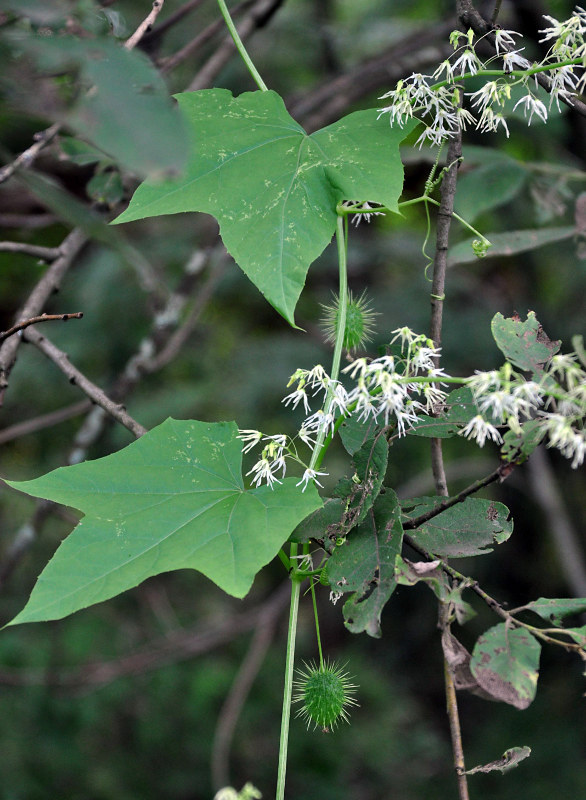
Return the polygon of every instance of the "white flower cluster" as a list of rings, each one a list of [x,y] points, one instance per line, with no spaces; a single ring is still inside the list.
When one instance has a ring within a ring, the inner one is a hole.
[[[296,436],[292,438],[282,434],[268,436],[257,430],[241,430],[239,436],[243,443],[243,452],[248,452],[262,444],[261,457],[248,473],[254,485],[281,483],[286,471],[286,460],[291,459],[303,465],[305,470],[299,484],[305,489],[310,481],[320,486],[318,478],[327,474],[306,466],[298,455],[296,444],[297,438],[310,448],[314,447],[319,436],[334,435],[337,419],[354,415],[361,421],[371,418],[385,425],[395,424],[399,435],[404,435],[416,420],[419,413],[432,410],[445,399],[446,394],[435,382],[445,374],[436,367],[435,360],[439,355],[431,340],[404,327],[395,331],[391,344],[400,340],[402,354],[399,358],[389,355],[374,359],[358,358],[344,370],[357,383],[349,392],[341,382],[331,378],[320,364],[311,370],[297,369],[290,379],[287,387],[296,386],[283,400],[284,404],[293,408],[303,407],[306,416]],[[320,397],[320,408],[313,413],[311,403],[315,397]]]
[[[355,384],[349,391],[339,381],[333,380],[320,364],[309,370],[299,369],[291,376],[288,387],[296,386],[283,400],[286,406],[303,407],[306,417],[294,438],[284,434],[268,435],[256,430],[240,430],[244,454],[262,445],[260,458],[247,474],[255,486],[280,484],[286,473],[287,460],[293,460],[305,469],[297,485],[306,489],[310,482],[322,486],[318,479],[327,474],[307,465],[297,453],[297,439],[314,450],[320,437],[334,434],[340,417],[354,416],[360,421],[372,420],[381,425],[394,425],[399,436],[404,436],[417,421],[420,414],[440,411],[446,398],[445,381],[464,384],[472,390],[478,412],[458,433],[482,446],[488,441],[503,444],[502,428],[523,435],[523,422],[534,419],[539,427],[538,437],[548,446],[556,448],[578,468],[584,461],[586,450],[586,372],[575,353],[553,356],[540,381],[528,380],[507,363],[499,370],[480,372],[469,378],[453,379],[436,366],[439,353],[431,340],[405,327],[394,331],[391,344],[398,343],[400,356],[386,355],[375,359],[357,358],[344,371]],[[319,397],[320,408],[314,412],[311,405]]]
[[[586,372],[579,366],[576,354],[555,355],[540,382],[526,380],[507,364],[498,371],[478,372],[466,382],[468,387],[472,390],[479,413],[461,430],[459,434],[475,440],[480,447],[489,439],[500,444],[503,440],[498,428],[504,426],[518,434],[522,431],[522,420],[534,419],[538,422],[540,439],[546,442],[547,446],[556,448],[567,458],[572,460],[572,467],[576,468],[583,463],[586,452],[586,431],[583,426],[586,415]]]
[[[421,147],[426,142],[439,146],[450,136],[471,126],[482,132],[497,131],[501,126],[508,136],[509,132],[504,112],[506,104],[510,99],[513,86],[521,86],[526,93],[512,108],[521,107],[530,125],[534,115],[546,122],[549,108],[538,98],[529,82],[537,73],[546,72],[550,80],[549,92],[550,96],[549,109],[554,101],[559,111],[560,100],[572,103],[573,97],[586,90],[586,11],[578,6],[569,19],[562,22],[548,16],[544,17],[552,26],[541,31],[544,36],[540,41],[552,42],[546,57],[538,64],[531,64],[522,54],[523,48],[516,49],[515,38],[521,35],[514,31],[497,29],[493,31],[496,55],[485,63],[481,62],[476,52],[473,31],[464,34],[455,30],[449,39],[457,52],[455,59],[446,59],[431,75],[415,74],[398,82],[397,87],[380,98],[390,100],[389,104],[380,110],[379,117],[388,112],[391,124],[404,125],[406,121],[414,117],[423,121],[426,126],[416,143]],[[493,75],[495,61],[501,62],[502,75],[488,82],[478,91],[463,94],[469,101],[471,111],[460,102],[460,88],[464,79],[490,68]],[[465,38],[465,44],[460,46],[460,38]]]

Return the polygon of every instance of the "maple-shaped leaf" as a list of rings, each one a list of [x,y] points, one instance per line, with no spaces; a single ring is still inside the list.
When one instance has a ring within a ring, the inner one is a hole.
[[[310,136],[288,113],[281,97],[273,91],[247,92],[235,98],[226,88],[178,94],[176,98],[186,120],[194,151],[184,175],[178,180],[143,183],[135,193],[127,210],[114,221],[118,223],[167,214],[196,211],[210,213],[219,221],[221,236],[229,253],[276,310],[294,326],[294,310],[310,266],[330,242],[336,227],[336,205],[343,200],[368,201],[381,204],[396,212],[403,184],[403,171],[398,145],[418,123],[410,122],[402,128],[390,128],[388,121],[378,120],[376,110],[356,112]]]
[[[58,469],[35,480],[7,483],[23,492],[78,508],[86,515],[61,545],[39,578],[25,608],[9,624],[57,619],[116,595],[159,573],[185,568],[197,569],[234,597],[242,597],[249,591],[257,571],[273,559],[298,522],[322,504],[316,490],[311,484],[303,493],[292,477],[269,489],[268,485],[245,491],[241,475],[242,452],[236,423],[209,423],[169,419],[127,447],[104,458]]]

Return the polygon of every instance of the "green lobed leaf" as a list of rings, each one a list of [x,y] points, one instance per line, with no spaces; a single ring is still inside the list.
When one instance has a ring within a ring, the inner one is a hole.
[[[505,164],[500,160],[490,162],[460,176],[458,180],[458,186],[455,203],[455,211],[468,222],[473,223],[477,216],[510,201],[519,193],[525,182],[528,174],[526,169],[513,159],[509,159]]]
[[[487,233],[486,237],[491,243],[491,247],[487,250],[486,257],[510,256],[536,249],[540,247],[570,238],[575,235],[576,229],[572,226],[555,227],[512,231],[505,233]],[[450,249],[448,259],[448,266],[475,262],[479,260],[472,248],[473,238],[460,242]]]
[[[326,564],[325,575],[333,590],[343,593],[352,592],[343,609],[346,627],[353,633],[365,632],[376,638],[381,636],[380,621],[382,610],[396,587],[394,567],[396,558],[401,549],[403,533],[400,518],[400,504],[394,492],[387,489],[384,495],[379,495],[372,511],[363,522],[354,529],[344,545],[335,549]]]
[[[556,625],[562,625],[564,617],[575,614],[580,614],[586,612],[586,598],[551,599],[549,598],[539,598],[538,600],[530,602],[525,608],[534,612],[543,619]]]
[[[251,587],[255,574],[275,556],[297,523],[322,503],[313,485],[302,492],[291,477],[272,489],[266,486],[245,491],[241,474],[241,444],[235,422],[209,423],[169,419],[124,449],[104,458],[56,470],[35,480],[8,483],[23,492],[76,507],[87,515],[61,545],[41,575],[26,606],[10,624],[57,619],[118,594],[161,572],[187,568],[201,571],[227,593],[242,598]]]
[[[492,551],[491,545],[502,543],[509,538],[513,530],[513,521],[509,517],[509,510],[504,504],[479,498],[468,497],[462,502],[450,507],[408,533],[414,542],[432,554],[443,557],[462,557],[482,555]],[[413,519],[428,512],[448,498],[442,497],[421,497],[402,501],[403,513],[407,519]]]
[[[498,312],[491,321],[491,330],[496,343],[499,348],[505,356],[513,365],[536,375],[542,375],[544,365],[560,350],[561,341],[551,341],[537,320],[534,312],[530,310],[524,323],[517,315],[511,318],[505,318]]]
[[[336,227],[336,205],[343,200],[370,200],[397,211],[403,183],[403,170],[398,146],[417,123],[394,129],[378,120],[375,110],[356,112],[309,136],[288,113],[281,97],[273,91],[248,92],[236,97],[223,88],[178,94],[177,100],[189,127],[193,153],[182,179],[155,184],[147,181],[137,189],[127,210],[115,220],[115,224],[165,214],[196,211],[212,214],[219,222],[223,242],[240,267],[280,314],[294,326],[294,310],[310,265],[330,242]]]
[[[444,409],[434,417],[423,415],[419,416],[416,423],[409,429],[408,433],[416,436],[438,438],[449,438],[457,434],[478,412],[471,390],[464,385],[453,391],[446,397]]]
[[[495,699],[512,705],[520,709],[526,709],[535,697],[538,675],[541,646],[537,640],[526,630],[511,628],[504,622],[490,629],[478,639],[473,651],[470,668],[479,685]]]

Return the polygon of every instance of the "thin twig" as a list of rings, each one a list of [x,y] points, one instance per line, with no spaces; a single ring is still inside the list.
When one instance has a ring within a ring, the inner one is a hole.
[[[152,26],[156,20],[162,9],[165,0],[154,0],[151,11],[141,23],[133,34],[128,38],[124,44],[124,48],[131,51],[141,40],[146,33],[151,30]]]
[[[28,298],[16,315],[15,324],[34,317],[40,313],[51,294],[59,289],[61,282],[77,256],[88,240],[84,233],[78,229],[74,229],[64,240],[60,246],[61,254],[44,273],[31,292]],[[0,407],[2,404],[10,373],[14,365],[22,337],[11,337],[0,345]]]
[[[88,397],[129,430],[138,438],[146,433],[147,429],[142,426],[128,414],[123,406],[114,402],[97,386],[87,378],[84,374],[71,364],[66,353],[58,348],[44,336],[34,329],[29,329],[23,332],[23,339],[32,343],[45,355],[64,373],[71,383],[78,386]]]
[[[10,163],[0,169],[0,185],[7,180],[20,168],[25,168],[30,166],[36,159],[40,153],[52,140],[56,135],[61,127],[59,123],[55,123],[43,131],[35,134],[35,141],[31,146],[21,153]]]
[[[22,242],[2,241],[0,244],[0,252],[5,252],[18,253],[31,256],[46,262],[50,262],[57,258],[61,255],[61,249],[45,247]]]
[[[0,332],[0,343],[16,333],[32,325],[48,321],[66,321],[70,319],[81,319],[83,316],[83,312],[72,312],[74,313],[52,314],[44,314],[19,322],[6,331]]]
[[[144,36],[141,43],[150,51],[153,45],[171,28],[181,21],[188,15],[195,10],[205,2],[205,0],[190,0],[169,15],[165,20],[157,25],[156,29],[148,31]]]

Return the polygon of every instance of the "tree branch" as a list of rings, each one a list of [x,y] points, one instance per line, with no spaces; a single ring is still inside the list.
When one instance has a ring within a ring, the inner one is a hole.
[[[124,44],[124,48],[131,51],[151,29],[162,9],[165,0],[154,0],[151,11],[141,23],[133,34],[128,38]]]
[[[74,313],[52,314],[43,314],[18,323],[7,330],[0,333],[0,343],[16,333],[32,325],[48,321],[58,321],[56,320],[66,321],[70,319],[81,319],[83,316],[83,312],[72,312]]]
[[[33,329],[23,331],[23,339],[32,343],[45,355],[64,373],[71,383],[78,386],[89,398],[130,431],[138,438],[148,431],[130,416],[122,405],[115,403],[98,387],[93,383],[69,361],[68,356],[45,337]]]

